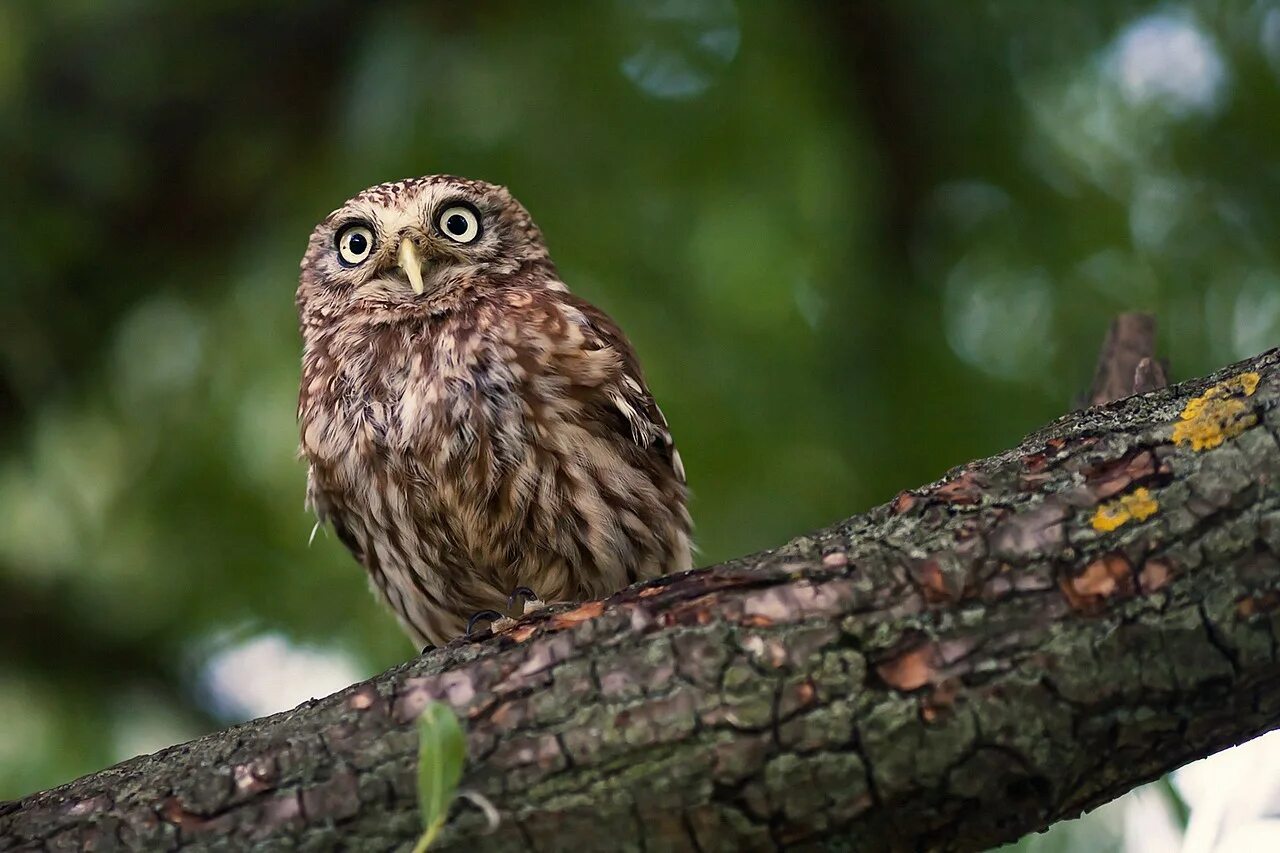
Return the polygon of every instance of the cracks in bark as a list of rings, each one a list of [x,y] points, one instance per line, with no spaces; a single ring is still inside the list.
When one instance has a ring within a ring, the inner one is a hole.
[[[519,835],[522,846],[524,850],[536,850],[534,839],[530,831],[523,821],[518,821],[513,819],[512,824],[516,829]]]
[[[871,800],[872,807],[878,809],[883,803],[875,778],[873,765],[862,744],[861,733],[858,727],[854,726],[852,730],[852,735],[848,743],[849,748],[859,759],[864,769],[864,782]]]
[[[1199,602],[1196,607],[1209,644],[1218,651],[1230,666],[1233,677],[1238,677],[1240,673],[1238,654],[1219,630],[1210,616],[1204,602]]]
[[[646,836],[646,826],[638,804],[634,797],[631,800],[631,810],[636,829],[636,835],[639,850],[644,853],[648,850],[648,844]]]
[[[705,852],[691,819],[688,809],[680,809],[681,825],[687,837],[690,849],[695,853],[705,853]]]

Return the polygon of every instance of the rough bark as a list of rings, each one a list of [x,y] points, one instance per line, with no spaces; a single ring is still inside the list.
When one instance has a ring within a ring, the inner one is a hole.
[[[1206,378],[1063,417],[1009,452],[953,470],[942,480],[770,552],[633,587],[608,600],[529,616],[503,636],[431,653],[328,698],[142,758],[0,808],[0,848],[406,849],[420,829],[414,801],[415,715],[431,697],[449,701],[468,726],[470,759],[463,786],[486,795],[503,814],[498,830],[485,838],[480,812],[459,802],[438,849],[527,850],[980,849],[1080,813],[1176,766],[1280,725],[1280,662],[1275,638],[1280,611],[1280,350]]]

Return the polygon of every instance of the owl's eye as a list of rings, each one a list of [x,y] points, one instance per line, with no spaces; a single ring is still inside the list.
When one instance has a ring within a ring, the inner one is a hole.
[[[480,224],[479,217],[476,211],[468,205],[458,204],[453,204],[442,211],[437,218],[437,226],[441,232],[454,241],[465,244],[473,242],[480,234]]]
[[[369,257],[374,245],[374,236],[370,228],[364,225],[356,224],[347,227],[340,231],[337,238],[337,245],[340,258],[344,265],[353,266],[360,264]]]

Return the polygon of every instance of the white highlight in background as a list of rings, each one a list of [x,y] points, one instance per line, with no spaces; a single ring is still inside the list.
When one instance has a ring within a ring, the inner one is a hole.
[[[1110,68],[1125,98],[1135,104],[1158,103],[1178,114],[1193,112],[1207,113],[1217,107],[1222,98],[1227,78],[1226,66],[1215,44],[1188,15],[1157,13],[1139,18],[1123,30],[1112,49]]]
[[[353,657],[345,652],[297,646],[278,633],[267,633],[232,645],[212,656],[201,672],[201,684],[215,713],[229,719],[248,719],[290,709],[310,699],[332,694],[366,677]]]

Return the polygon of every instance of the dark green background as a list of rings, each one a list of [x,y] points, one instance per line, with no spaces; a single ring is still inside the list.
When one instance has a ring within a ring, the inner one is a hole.
[[[635,341],[688,467],[703,561],[741,555],[874,505],[959,463],[1000,450],[1065,409],[1086,384],[1108,318],[1126,308],[1156,311],[1176,378],[1197,374],[1280,342],[1280,273],[1274,236],[1280,211],[1280,5],[1274,2],[787,2],[628,0],[595,3],[117,2],[10,0],[0,5],[0,797],[18,795],[205,731],[236,715],[201,680],[209,659],[263,635],[370,675],[413,651],[367,593],[361,573],[332,536],[310,546],[294,420],[299,347],[293,303],[298,261],[313,223],[366,184],[443,171],[507,183],[540,222],[567,283],[615,316]]]

